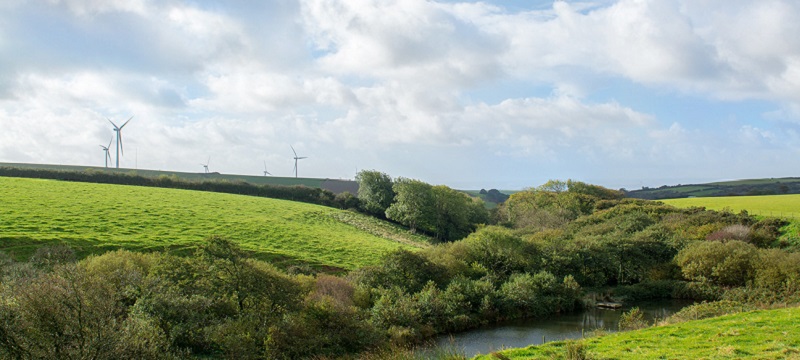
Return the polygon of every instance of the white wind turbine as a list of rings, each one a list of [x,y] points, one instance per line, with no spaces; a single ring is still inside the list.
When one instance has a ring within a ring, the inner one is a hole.
[[[114,129],[112,130],[116,132],[117,145],[116,148],[116,168],[119,168],[119,158],[121,150],[124,156],[124,150],[122,144],[122,138],[121,131],[133,117],[132,115],[127,121],[120,126],[117,126],[114,122],[107,118],[108,121],[113,125]]]
[[[302,159],[306,159],[308,157],[298,157],[296,152],[294,148],[290,145],[294,154],[294,156],[293,158],[295,162],[294,169],[295,176],[297,179],[298,175],[298,160]]]
[[[110,152],[109,152],[111,144],[113,141],[113,136],[108,145],[109,146],[99,145],[103,150],[105,154],[105,158],[104,156],[105,162],[105,168],[108,168],[108,164],[109,160],[111,160]]]

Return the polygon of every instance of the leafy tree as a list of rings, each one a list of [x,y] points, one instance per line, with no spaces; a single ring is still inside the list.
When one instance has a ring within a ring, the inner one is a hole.
[[[435,237],[440,240],[451,241],[463,238],[473,231],[476,224],[488,222],[488,213],[481,199],[474,200],[464,193],[454,190],[446,186],[440,185],[431,188],[434,206],[434,221]]]
[[[599,199],[608,200],[618,200],[624,198],[624,192],[619,190],[613,190],[600,186],[586,183],[578,181],[574,181],[570,179],[566,183],[569,192],[587,195],[595,197]]]
[[[551,179],[544,184],[539,186],[534,190],[548,192],[559,193],[564,192],[568,190],[568,183],[564,181]]]
[[[412,232],[420,230],[432,232],[435,208],[432,193],[432,186],[419,180],[400,178],[393,184],[393,189],[395,193],[395,202],[390,205],[386,210],[386,217],[392,220],[409,227]]]
[[[391,204],[395,195],[393,188],[393,182],[390,176],[381,172],[373,170],[362,170],[356,175],[356,180],[359,184],[357,196],[361,203],[362,208],[367,212],[374,215],[384,216],[387,209]]]

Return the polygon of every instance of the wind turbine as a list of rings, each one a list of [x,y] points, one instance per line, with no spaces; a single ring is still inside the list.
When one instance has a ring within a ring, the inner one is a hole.
[[[122,144],[122,140],[121,131],[123,127],[127,125],[127,124],[133,117],[132,115],[127,121],[120,126],[118,126],[108,118],[107,119],[114,127],[113,131],[117,132],[116,136],[117,140],[116,155],[116,168],[119,168],[119,161],[120,151],[122,150],[124,156],[124,150]]]
[[[296,152],[294,148],[290,145],[294,154],[295,165],[294,166],[295,177],[297,178],[298,176],[298,160],[302,159],[306,159],[308,157],[298,157]]]
[[[113,141],[113,136],[108,145],[109,146],[99,145],[103,150],[105,153],[105,168],[108,168],[108,163],[111,158],[109,151],[111,144]]]
[[[267,171],[266,161],[264,161],[264,172],[263,170],[264,176],[271,175],[269,176],[273,175]]]
[[[209,155],[207,162],[204,164],[201,163],[200,165],[202,165],[206,174],[209,173],[209,168],[208,168],[210,161],[210,157]]]

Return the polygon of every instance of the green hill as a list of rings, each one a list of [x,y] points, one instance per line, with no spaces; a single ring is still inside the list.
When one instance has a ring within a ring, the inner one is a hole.
[[[121,248],[142,251],[157,251],[166,250],[188,252],[210,235],[218,235],[231,239],[259,258],[270,260],[282,266],[301,264],[338,269],[351,269],[375,263],[385,252],[399,248],[415,249],[427,246],[427,238],[411,234],[399,227],[359,214],[316,205],[281,200],[208,192],[129,186],[0,177],[0,249],[18,259],[26,259],[40,246],[61,243],[74,248],[80,256]]]
[[[771,195],[792,194],[800,194],[800,178],[792,177],[788,178],[753,179],[743,180],[684,185],[666,186],[666,185],[656,188],[643,187],[642,189],[629,191],[625,192],[627,197],[657,200],[662,199],[696,197],[741,196]]]
[[[300,185],[315,188],[321,188],[337,194],[345,191],[355,194],[358,189],[358,183],[352,180],[284,177],[270,176],[262,176],[212,173],[194,173],[170,171],[139,169],[124,169],[84,166],[13,163],[12,163],[0,163],[0,168],[31,169],[78,172],[89,171],[106,172],[141,176],[152,178],[163,176],[175,177],[182,180],[199,181],[221,180],[235,182],[240,181],[258,185],[269,185],[292,186]]]
[[[499,352],[506,357],[488,355],[478,356],[474,359],[561,359],[565,358],[578,359],[734,359],[747,358],[770,359],[800,359],[800,333],[797,329],[797,325],[800,320],[800,307],[775,310],[765,310],[742,313],[664,326],[653,327],[637,331],[624,332],[584,339],[576,343],[560,341],[521,349],[513,349]],[[582,351],[575,350],[582,347]]]

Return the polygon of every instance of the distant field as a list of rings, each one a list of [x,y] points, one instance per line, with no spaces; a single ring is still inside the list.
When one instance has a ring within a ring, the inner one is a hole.
[[[797,329],[797,325],[800,320],[800,308],[795,308],[774,310],[756,311],[670,325],[649,328],[642,330],[616,333],[598,337],[588,338],[581,341],[589,358],[606,359],[734,359],[747,358],[770,359],[800,359],[800,333]],[[561,341],[527,348],[506,350],[501,352],[506,358],[515,360],[567,358],[566,342]],[[500,357],[482,355],[475,358],[481,360],[492,360]]]
[[[737,196],[777,195],[788,194],[800,194],[800,178],[794,177],[780,178],[751,179],[706,183],[707,184],[692,184],[668,186],[664,185],[657,188],[653,188],[643,187],[642,189],[629,191],[627,197],[650,199],[661,199],[684,198],[692,196],[696,197]]]
[[[330,179],[265,176],[210,173],[194,173],[170,171],[139,169],[121,169],[85,166],[36,164],[12,163],[0,163],[0,166],[27,169],[42,169],[64,171],[84,171],[88,170],[102,172],[108,172],[126,174],[133,174],[146,177],[173,176],[180,179],[196,181],[213,180],[242,181],[258,185],[273,185],[290,186],[301,185],[314,188],[322,188],[338,193],[344,191],[357,192],[358,186],[355,181],[343,179]]]
[[[38,246],[63,242],[84,255],[120,248],[143,251],[158,251],[166,249],[182,252],[192,251],[201,241],[212,235],[224,236],[238,243],[257,257],[274,261],[284,266],[301,263],[349,269],[376,263],[385,252],[399,248],[413,249],[427,246],[425,237],[413,235],[396,226],[359,214],[320,206],[281,200],[216,193],[183,190],[0,177],[0,249],[18,259],[26,259]]]
[[[734,212],[738,212],[744,210],[751,214],[768,216],[794,218],[800,218],[800,195],[795,194],[791,195],[748,196],[720,197],[704,197],[661,200],[664,203],[683,208],[690,207],[703,207],[713,210],[719,210],[728,209]]]

